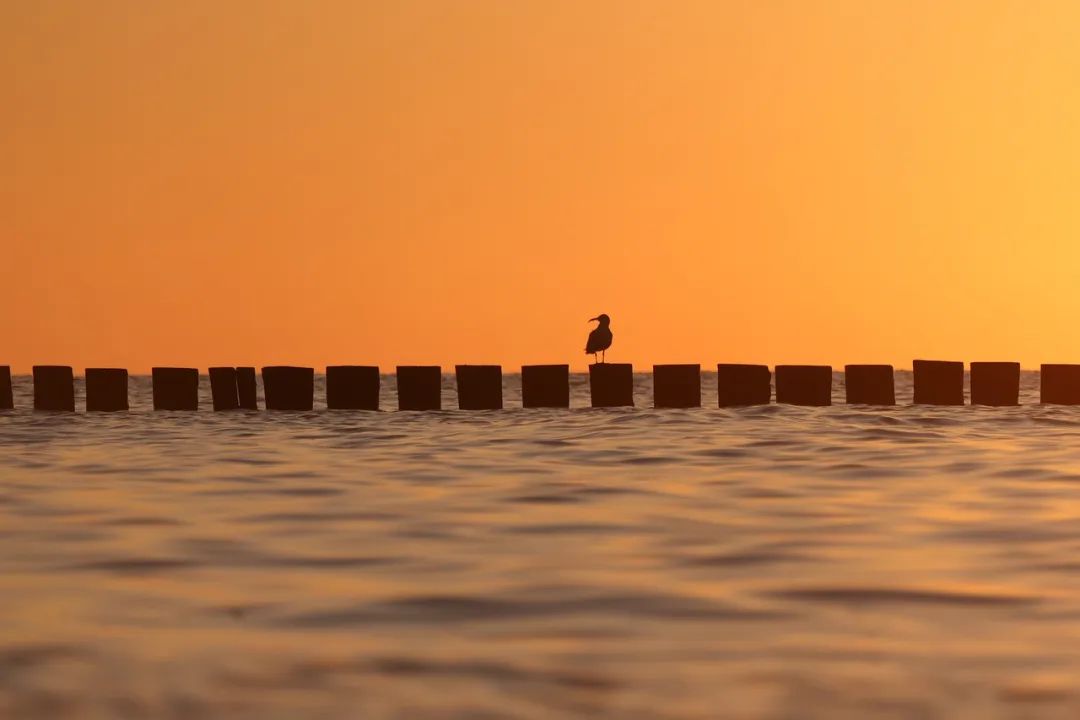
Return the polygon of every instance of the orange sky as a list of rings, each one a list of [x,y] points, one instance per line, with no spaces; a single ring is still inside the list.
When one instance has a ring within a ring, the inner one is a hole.
[[[35,363],[122,366],[138,372],[158,364],[476,363],[587,362],[581,352],[591,315],[609,313],[616,339],[608,360],[635,362],[890,362],[909,368],[912,357],[1080,363],[1080,5],[1070,0],[779,1],[483,0],[186,0],[182,2],[37,0],[0,5],[0,244],[0,360],[23,372]]]

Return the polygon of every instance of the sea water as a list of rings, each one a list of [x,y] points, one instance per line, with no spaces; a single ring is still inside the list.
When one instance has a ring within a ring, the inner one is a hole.
[[[705,374],[701,410],[653,410],[649,375],[637,376],[637,409],[588,410],[587,377],[573,376],[571,410],[520,410],[520,380],[505,377],[506,411],[397,413],[392,376],[383,379],[383,412],[249,412],[213,413],[203,378],[203,410],[192,414],[151,412],[149,378],[133,377],[129,414],[32,414],[29,378],[16,378],[17,412],[0,414],[0,718],[334,719],[587,718],[1080,718],[1080,408],[1039,406],[1037,374],[1023,373],[1020,408],[911,406],[911,373],[898,373],[896,408],[843,406],[842,374],[836,374],[834,407],[716,408],[715,375]],[[444,407],[457,407],[452,378],[445,378]]]

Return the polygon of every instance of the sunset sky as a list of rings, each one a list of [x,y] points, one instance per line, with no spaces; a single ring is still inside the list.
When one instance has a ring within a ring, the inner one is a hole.
[[[615,1],[581,0],[31,1],[0,4],[0,308],[0,361],[23,373],[36,363],[126,367],[138,373],[154,365],[277,364],[503,363],[568,362],[581,369],[588,317],[609,313],[616,339],[608,361],[652,362],[889,362],[909,368],[912,358],[1080,363],[1080,5],[1073,0]]]

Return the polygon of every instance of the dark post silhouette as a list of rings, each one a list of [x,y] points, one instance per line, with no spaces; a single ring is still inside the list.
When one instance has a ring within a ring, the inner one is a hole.
[[[117,412],[129,410],[128,391],[128,373],[127,369],[105,368],[88,368],[85,372],[86,408],[87,412]]]
[[[626,407],[634,405],[633,394],[633,374],[632,365],[628,363],[595,363],[589,366],[591,402],[593,408]]]
[[[569,378],[569,365],[534,365],[521,367],[522,395],[523,408],[568,408],[570,403]]]
[[[331,366],[326,368],[326,386],[327,408],[333,410],[370,410],[375,411],[379,410],[380,381],[379,367],[374,366]]]
[[[236,367],[236,375],[239,409],[248,410],[258,410],[257,397],[256,371],[254,367]]]
[[[75,408],[74,393],[74,380],[73,371],[70,366],[33,366],[34,394],[34,409],[41,411],[74,412]]]
[[[963,383],[964,379],[963,363],[958,361],[913,360],[914,392],[913,403],[918,404],[945,405],[964,405]]]
[[[892,365],[872,364],[859,364],[857,365],[845,365],[845,375],[846,403],[851,404],[858,404],[888,406],[895,405],[894,371]]]
[[[437,366],[397,366],[396,373],[399,410],[441,410],[441,388],[442,384],[441,367]]]
[[[1042,364],[1040,370],[1040,402],[1045,404],[1080,405],[1080,364]]]
[[[502,373],[501,366],[495,365],[457,365],[455,369],[459,408],[463,410],[490,410],[503,408],[502,385]]]
[[[971,405],[1004,406],[1014,406],[1019,404],[1020,363],[1016,362],[971,362],[970,367]]]
[[[831,366],[791,365],[779,365],[775,367],[776,377],[776,398],[778,403],[808,406],[831,406],[832,376]]]
[[[226,411],[239,409],[237,378],[236,368],[232,367],[211,367],[209,373],[214,411]]]
[[[5,410],[14,410],[13,391],[10,366],[0,366],[0,411]]]
[[[265,406],[267,410],[294,411],[309,411],[313,409],[314,386],[314,368],[283,366],[262,367]]]
[[[171,411],[194,411],[198,409],[199,372],[194,368],[170,368],[154,367],[152,371],[153,397],[154,410]]]
[[[750,364],[718,364],[717,373],[718,407],[734,407],[770,404],[772,395],[771,382],[771,372],[767,366]]]
[[[701,406],[701,377],[699,364],[664,364],[653,366],[654,401],[654,408],[689,408]]]

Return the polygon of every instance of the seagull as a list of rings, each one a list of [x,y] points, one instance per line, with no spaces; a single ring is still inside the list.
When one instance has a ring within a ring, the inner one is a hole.
[[[612,345],[613,336],[610,327],[610,318],[605,314],[601,314],[596,317],[590,319],[589,322],[597,321],[600,324],[590,332],[585,350],[585,354],[594,354],[594,364],[596,361],[596,354],[601,352],[601,358],[599,362],[604,363],[604,352]]]

